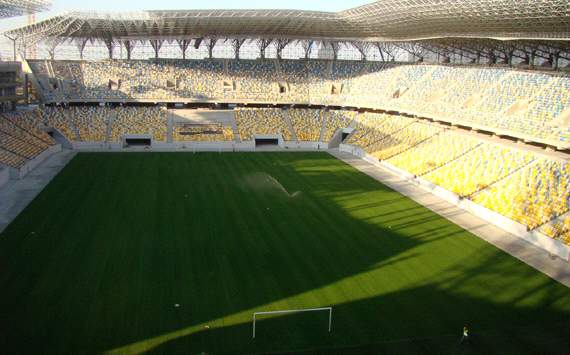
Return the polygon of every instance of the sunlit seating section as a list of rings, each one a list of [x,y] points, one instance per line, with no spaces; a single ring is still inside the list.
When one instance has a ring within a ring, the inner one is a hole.
[[[387,135],[387,136],[379,141],[374,143],[365,149],[370,154],[380,160],[386,160],[409,149],[441,132],[442,128],[436,125],[430,123],[416,122],[403,129]]]
[[[73,125],[78,129],[80,141],[93,142],[103,142],[107,140],[107,125],[111,112],[110,108],[90,106],[83,106],[79,107],[70,107],[67,112],[68,116],[71,120]]]
[[[423,176],[426,179],[438,185],[463,197],[469,196],[487,187],[504,178],[515,171],[527,165],[535,159],[534,153],[525,152],[492,143],[485,142],[478,147],[448,164]]]
[[[175,60],[161,59],[157,61],[143,61],[139,60],[127,61],[118,60],[99,62],[86,62],[83,66],[83,79],[85,87],[82,98],[124,98],[147,99],[170,99],[183,97],[192,98],[211,98],[223,96],[222,85],[224,66],[222,60]]]
[[[24,157],[20,155],[15,154],[0,147],[0,164],[15,168],[19,168],[23,166],[23,165],[29,160]]]
[[[540,137],[563,142],[570,142],[570,127],[565,127],[563,123],[558,120],[559,116],[570,107],[570,77],[565,76],[559,77],[552,77],[547,87],[541,90],[537,90],[537,94],[534,96],[533,103],[528,111],[524,116],[516,119],[523,127],[519,128],[533,133],[532,134]]]
[[[419,78],[413,82],[407,88],[399,97],[392,100],[391,106],[406,112],[422,112],[424,106],[429,105],[433,103],[446,94],[447,90],[457,84],[458,76],[454,75],[455,71],[454,68],[445,66],[426,66],[427,72],[423,77]]]
[[[112,124],[111,141],[116,142],[120,141],[121,137],[128,134],[148,134],[152,135],[154,140],[159,141],[166,141],[167,129],[167,116],[166,111],[158,107],[123,107],[114,110],[115,116]]]
[[[387,97],[386,92],[386,88],[394,78],[401,74],[401,66],[390,63],[369,63],[367,67],[363,70],[362,74],[356,77],[353,81],[351,85],[352,90],[356,97],[352,98],[350,102],[358,103],[362,105],[379,105],[379,95],[382,95],[383,99]]]
[[[570,165],[566,162],[542,158],[513,174],[501,181],[473,196],[475,202],[521,223],[531,229],[535,228],[568,211],[570,204]]]
[[[235,109],[235,117],[240,137],[242,141],[249,141],[253,140],[255,135],[276,135],[280,134],[285,141],[292,141],[292,134],[286,121],[282,110],[275,108],[262,108],[258,109]]]
[[[331,110],[327,111],[323,111],[326,118],[325,127],[324,133],[322,139],[323,142],[329,142],[333,137],[338,130],[345,128],[349,128],[357,114],[357,111],[341,110]]]
[[[561,241],[566,244],[570,245],[570,214],[566,214],[566,215],[562,217],[558,220],[550,224],[547,224],[541,227],[539,231],[546,235],[550,237]]]
[[[426,106],[424,110],[427,114],[462,120],[467,120],[465,112],[482,98],[482,94],[491,87],[496,85],[508,71],[504,69],[478,68],[453,68],[448,69],[451,70],[449,87],[445,95],[431,105]]]
[[[184,97],[208,99],[223,96],[223,80],[231,82],[228,77],[224,74],[224,62],[221,60],[192,60],[190,61],[178,61],[176,67],[178,69],[182,68],[182,71],[178,70],[176,72],[181,83],[179,90],[179,96]]]
[[[389,163],[409,172],[417,176],[421,176],[442,166],[454,160],[482,144],[482,142],[474,138],[461,134],[450,131],[445,131],[419,144],[411,149],[388,160]]]
[[[310,101],[313,102],[332,103],[331,92],[331,86],[332,82],[330,76],[330,66],[329,62],[321,60],[311,60],[306,62],[307,69],[307,75],[309,79],[309,89]]]
[[[551,76],[545,74],[510,71],[501,77],[494,85],[490,85],[481,95],[481,99],[473,104],[464,114],[466,119],[481,125],[498,129],[518,132],[519,133],[529,135],[533,134],[543,136],[541,127],[533,127],[523,120],[521,118],[528,109],[527,106],[531,105],[532,97],[538,92],[544,90],[550,86]],[[508,112],[514,104],[520,105],[519,112]]]
[[[376,113],[363,113],[355,116],[355,131],[348,138],[345,143],[355,145],[365,149],[374,143],[379,141],[396,132],[403,129],[417,121],[417,120],[410,117]]]
[[[261,99],[269,97],[276,98],[279,89],[275,75],[275,66],[273,61],[267,60],[238,60],[238,61],[228,61],[228,75],[236,81],[238,93],[237,97],[244,99]]]
[[[232,141],[234,138],[233,131],[231,127],[224,126],[220,124],[184,124],[180,125],[176,125],[173,130],[173,141],[192,141],[205,142],[228,141]]]
[[[276,100],[288,100],[296,102],[309,102],[309,80],[307,72],[307,67],[304,60],[283,60],[278,62],[279,68],[277,75],[278,75],[278,82],[284,85],[288,85],[289,92],[283,93],[279,93]]]
[[[67,114],[65,109],[61,107],[53,107],[49,106],[42,109],[42,117],[45,125],[56,129],[70,141],[77,141],[78,139],[77,133],[75,127],[73,127],[71,122],[66,115]]]
[[[337,86],[337,92],[331,96],[330,100],[339,104],[350,102],[354,96],[360,94],[357,87],[353,87],[353,84],[358,77],[366,70],[366,63],[361,61],[342,61],[335,61],[331,62],[330,67],[331,72],[330,75],[330,84],[333,84]],[[342,92],[338,92],[339,87]],[[332,90],[331,86],[328,90]],[[327,93],[331,95],[331,91]]]
[[[297,140],[300,141],[305,141],[316,142],[320,140],[320,136],[323,124],[324,115],[323,111],[314,109],[290,109],[285,111],[288,115],[296,134]]]

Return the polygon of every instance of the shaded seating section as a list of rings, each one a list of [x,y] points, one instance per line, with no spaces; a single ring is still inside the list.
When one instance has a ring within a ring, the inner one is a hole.
[[[322,110],[308,109],[290,109],[286,111],[288,113],[288,117],[294,129],[298,141],[306,141],[315,142],[319,141],[324,119],[324,113]]]
[[[71,107],[68,109],[67,116],[71,121],[71,125],[77,128],[80,141],[91,142],[105,142],[107,139],[108,122],[111,116],[112,109],[104,107],[84,106],[78,107]]]
[[[41,119],[44,125],[51,127],[56,129],[70,141],[78,141],[78,133],[75,127],[70,120],[67,115],[66,109],[59,107],[46,107],[41,110],[42,112]]]
[[[329,142],[333,137],[336,132],[340,129],[349,128],[353,122],[358,112],[353,111],[343,110],[331,110],[325,112],[326,121],[325,124],[325,128],[322,141]]]
[[[442,128],[433,124],[420,122],[416,122],[403,129],[387,135],[383,138],[367,147],[366,150],[373,156],[381,160],[388,159],[403,152],[441,132]]]
[[[120,141],[121,137],[128,134],[148,134],[152,135],[153,139],[157,141],[166,141],[167,129],[167,112],[159,107],[121,107],[113,110],[114,116],[110,138],[110,141],[115,142]]]
[[[35,122],[39,116],[38,111],[27,111],[23,112],[9,113],[0,115],[0,164],[15,168],[20,168],[27,162],[35,158],[55,143],[51,137],[41,130]]]
[[[355,131],[346,141],[347,144],[354,144],[366,149],[368,147],[372,144],[378,142],[392,134],[418,121],[415,119],[403,116],[396,116],[387,114],[369,113],[364,113],[356,116],[355,119]]]
[[[276,108],[264,108],[256,109],[240,108],[235,110],[235,116],[239,134],[242,141],[250,141],[254,139],[254,135],[281,135],[285,141],[292,141],[292,133],[285,119],[282,109]]]

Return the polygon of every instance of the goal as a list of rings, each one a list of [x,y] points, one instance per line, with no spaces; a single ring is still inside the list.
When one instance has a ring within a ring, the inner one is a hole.
[[[324,307],[320,308],[301,309],[287,310],[269,311],[253,312],[253,331],[252,338],[256,338],[256,323],[257,319],[261,316],[268,315],[289,314],[293,313],[310,312],[321,312],[325,311],[329,313],[328,326],[328,332],[331,333],[332,319],[332,307]]]

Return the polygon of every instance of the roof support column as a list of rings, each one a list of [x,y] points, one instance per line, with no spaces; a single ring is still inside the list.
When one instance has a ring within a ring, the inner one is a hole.
[[[338,59],[338,55],[340,48],[340,43],[336,42],[330,42],[330,45],[333,52],[333,61],[339,60]]]
[[[282,52],[285,47],[292,41],[288,39],[278,39],[277,42],[277,57],[280,61],[282,58]]]
[[[108,50],[109,58],[109,59],[113,59],[113,55],[114,43],[112,39],[110,38],[106,39],[105,38],[104,42]]]
[[[232,46],[234,50],[234,58],[236,59],[240,59],[240,49],[243,44],[244,44],[245,40],[246,39],[233,39],[232,42]]]
[[[182,53],[182,57],[185,61],[186,57],[186,53],[187,49],[189,46],[191,41],[189,40],[183,39],[185,40],[178,40],[177,42]]]
[[[128,40],[127,40],[123,42],[127,55],[127,59],[130,60],[131,60],[132,54],[132,52],[135,46],[135,42]]]
[[[155,53],[155,59],[158,59],[159,57],[159,52],[164,42],[163,40],[150,40],[150,43]]]
[[[259,49],[259,54],[261,59],[265,59],[266,57],[266,50],[273,40],[271,39],[260,39],[258,40],[257,41],[257,46]]]
[[[206,44],[208,51],[208,58],[211,59],[213,58],[213,50],[216,44],[217,40],[216,38],[208,38],[206,42]]]
[[[79,53],[80,59],[81,60],[85,59],[84,58],[84,50],[87,43],[89,39],[83,39],[81,40],[77,40],[76,43]]]
[[[313,46],[314,42],[313,40],[303,40],[301,44],[303,48],[305,56],[304,55],[304,59],[308,60],[312,51]]]

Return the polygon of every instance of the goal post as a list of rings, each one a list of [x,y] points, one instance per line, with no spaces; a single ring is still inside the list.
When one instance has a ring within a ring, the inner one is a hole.
[[[289,310],[267,311],[253,312],[253,327],[252,332],[253,330],[252,338],[254,339],[256,336],[256,323],[258,316],[268,315],[289,314],[293,313],[312,312],[326,311],[329,313],[328,326],[328,332],[331,333],[332,319],[332,307],[320,307],[322,308],[299,309]]]

